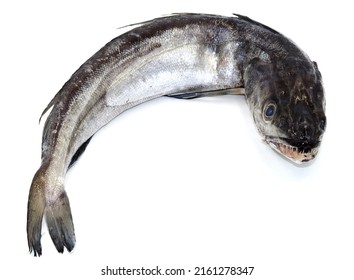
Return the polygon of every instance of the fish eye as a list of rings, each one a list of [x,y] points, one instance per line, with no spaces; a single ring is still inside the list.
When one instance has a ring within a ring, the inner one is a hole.
[[[267,121],[272,120],[270,119],[274,116],[276,109],[276,107],[274,103],[269,103],[266,107],[265,105],[264,113],[264,117],[265,121]]]

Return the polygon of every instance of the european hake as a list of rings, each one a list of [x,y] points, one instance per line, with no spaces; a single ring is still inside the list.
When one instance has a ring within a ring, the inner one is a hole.
[[[29,249],[36,256],[42,255],[41,240],[42,218],[45,216],[50,235],[58,251],[63,252],[65,246],[69,252],[75,247],[74,227],[68,197],[64,188],[66,172],[84,151],[91,138],[98,130],[127,109],[158,97],[165,96],[186,99],[242,92],[253,116],[255,124],[263,139],[275,150],[296,163],[302,163],[313,159],[317,154],[326,125],[324,92],[321,75],[316,64],[290,40],[276,31],[245,16],[237,15],[230,17],[201,14],[176,14],[142,23],[111,41],[90,58],[78,69],[49,103],[42,115],[51,109],[44,126],[42,145],[42,163],[35,175],[30,190],[28,203],[27,232]]]

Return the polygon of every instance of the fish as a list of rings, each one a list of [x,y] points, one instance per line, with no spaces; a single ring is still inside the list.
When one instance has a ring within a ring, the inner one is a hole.
[[[73,220],[69,200],[64,187],[66,173],[82,154],[96,132],[126,110],[145,102],[162,96],[183,99],[189,99],[231,94],[243,94],[261,138],[273,149],[297,165],[313,160],[318,153],[326,127],[325,96],[321,74],[316,63],[292,41],[277,31],[246,16],[235,14],[231,16],[185,13],[166,16],[133,25],[130,30],[110,41],[83,64],[78,69],[63,86],[45,108],[40,118],[48,113],[43,129],[41,152],[41,164],[32,181],[29,193],[27,212],[27,238],[29,250],[35,256],[42,256],[41,236],[43,217],[46,222],[50,236],[58,252],[63,253],[65,248],[70,252],[74,249],[76,240]]]

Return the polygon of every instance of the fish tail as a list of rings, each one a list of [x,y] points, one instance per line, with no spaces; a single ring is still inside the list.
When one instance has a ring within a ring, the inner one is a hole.
[[[34,256],[41,256],[42,252],[41,243],[41,233],[43,216],[45,215],[46,221],[51,238],[58,252],[62,253],[65,246],[69,252],[75,247],[75,237],[74,228],[69,201],[69,200],[64,188],[59,188],[62,190],[55,200],[48,201],[46,197],[46,187],[48,182],[45,169],[40,168],[35,175],[31,186],[28,203],[27,226],[27,234],[29,250],[34,252]]]
[[[29,250],[30,252],[34,251],[34,256],[41,256],[42,252],[41,243],[40,241],[41,237],[41,233],[42,223],[45,207],[45,202],[44,189],[43,185],[44,183],[43,176],[39,170],[34,176],[30,190],[28,201],[27,218],[27,235]]]
[[[46,222],[49,230],[50,235],[55,246],[58,252],[63,253],[65,246],[69,252],[72,251],[75,245],[75,237],[73,221],[71,213],[70,205],[68,197],[64,190],[55,201],[49,205],[46,206],[45,211]]]

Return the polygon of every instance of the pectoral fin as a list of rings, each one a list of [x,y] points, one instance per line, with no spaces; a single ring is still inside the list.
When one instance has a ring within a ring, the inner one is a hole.
[[[221,96],[226,95],[243,95],[244,93],[244,88],[234,88],[230,89],[226,89],[210,91],[202,92],[196,92],[180,93],[176,93],[167,95],[165,96],[170,97],[180,99],[191,99],[203,97]]]

